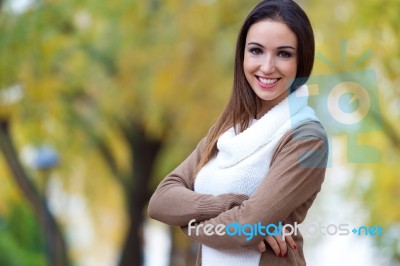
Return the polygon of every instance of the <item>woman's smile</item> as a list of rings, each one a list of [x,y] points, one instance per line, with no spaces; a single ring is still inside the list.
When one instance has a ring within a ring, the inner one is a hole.
[[[260,87],[266,89],[270,89],[274,87],[275,87],[280,80],[280,78],[266,78],[262,77],[255,75],[257,76],[255,76],[259,83]]]
[[[262,102],[261,110],[259,110],[258,117],[260,117],[285,98],[288,94],[289,88],[295,79],[297,71],[297,37],[293,32],[285,23],[278,21],[273,21],[266,19],[253,24],[250,28],[247,34],[243,65],[244,73],[248,83],[256,95]]]

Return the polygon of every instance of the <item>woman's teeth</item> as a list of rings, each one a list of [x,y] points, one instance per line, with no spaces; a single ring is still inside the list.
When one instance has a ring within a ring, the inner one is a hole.
[[[258,77],[261,83],[265,84],[266,85],[270,85],[278,81],[278,79],[269,79]]]

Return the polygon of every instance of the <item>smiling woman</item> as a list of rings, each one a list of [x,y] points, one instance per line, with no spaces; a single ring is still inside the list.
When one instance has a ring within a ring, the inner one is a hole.
[[[262,101],[262,106],[260,110],[257,114],[258,118],[264,115],[271,108],[288,96],[288,92],[287,88],[292,84],[296,76],[297,70],[297,40],[296,36],[285,23],[271,20],[263,20],[253,25],[249,30],[246,40],[246,50],[244,56],[244,61],[243,65],[246,78],[254,92]]]
[[[308,88],[304,84],[311,73],[314,57],[314,40],[312,28],[305,12],[292,0],[265,0],[258,4],[246,18],[238,36],[235,59],[233,91],[223,113],[191,155],[162,181],[149,202],[149,216],[168,224],[181,226],[184,232],[192,239],[202,244],[198,258],[198,265],[305,265],[303,250],[303,240],[301,234],[286,237],[258,234],[250,239],[244,234],[208,234],[206,228],[226,227],[232,224],[244,225],[293,224],[302,222],[321,188],[324,179],[328,153],[328,145],[325,131],[307,102]]]

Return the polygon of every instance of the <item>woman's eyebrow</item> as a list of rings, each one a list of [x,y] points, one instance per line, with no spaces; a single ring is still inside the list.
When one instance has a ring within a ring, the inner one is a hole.
[[[264,46],[259,43],[255,42],[250,42],[246,45],[254,45],[264,48]]]
[[[280,46],[276,48],[279,49],[291,49],[295,50],[296,49],[292,46],[288,45],[283,45],[285,46]],[[265,48],[264,46],[259,43],[255,42],[250,42],[246,45],[255,45],[260,47]]]
[[[296,49],[292,46],[288,45],[284,46],[281,46],[277,48],[280,49],[291,49],[295,50]]]

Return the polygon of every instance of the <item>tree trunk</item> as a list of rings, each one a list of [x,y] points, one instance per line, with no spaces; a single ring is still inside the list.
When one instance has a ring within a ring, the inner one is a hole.
[[[130,146],[132,157],[133,173],[131,186],[127,196],[128,202],[128,208],[130,220],[130,224],[127,237],[123,249],[119,266],[124,266],[143,265],[143,234],[144,208],[149,199],[150,195],[148,189],[152,175],[152,171],[159,151],[162,144],[161,140],[150,139],[145,133],[144,129],[134,123],[128,128],[123,129],[126,138]]]
[[[18,158],[16,150],[9,131],[9,121],[0,119],[0,149],[4,154],[4,156],[18,186],[30,204],[38,220],[44,235],[46,248],[47,260],[49,266],[68,266],[68,260],[66,246],[63,236],[54,218],[49,210],[45,199],[40,195],[23,168]]]

